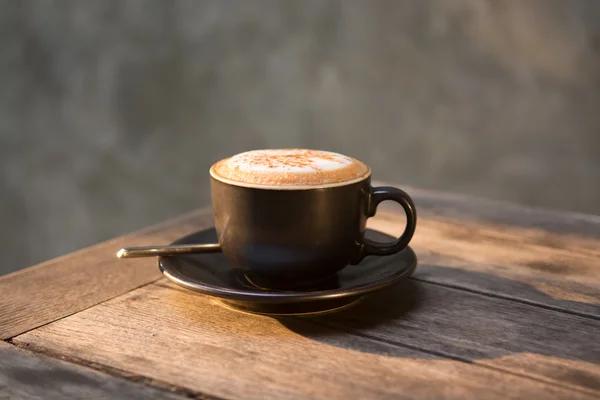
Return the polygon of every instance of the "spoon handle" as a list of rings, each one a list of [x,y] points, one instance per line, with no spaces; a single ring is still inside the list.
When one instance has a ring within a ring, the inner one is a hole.
[[[196,244],[192,245],[179,245],[157,246],[129,247],[120,249],[117,253],[117,258],[137,258],[144,257],[167,256],[200,253],[215,253],[221,251],[219,244]]]

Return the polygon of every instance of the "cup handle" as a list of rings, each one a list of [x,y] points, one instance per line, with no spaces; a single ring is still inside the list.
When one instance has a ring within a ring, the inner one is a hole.
[[[366,238],[363,239],[362,248],[362,258],[371,255],[377,255],[381,256],[394,254],[404,249],[408,244],[412,238],[416,227],[416,219],[417,221],[416,209],[413,201],[409,195],[400,189],[392,187],[377,187],[371,189],[368,213],[368,217],[373,217],[376,213],[377,208],[380,203],[387,200],[395,201],[402,206],[406,214],[406,226],[401,236],[391,243],[384,243],[376,242]]]

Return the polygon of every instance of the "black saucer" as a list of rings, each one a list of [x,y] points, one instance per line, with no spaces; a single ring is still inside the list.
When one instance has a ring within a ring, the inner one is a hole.
[[[241,270],[234,268],[221,253],[186,255],[159,258],[159,268],[168,279],[185,288],[219,298],[224,305],[237,310],[268,315],[310,315],[341,310],[357,303],[365,295],[388,287],[409,277],[416,268],[417,258],[413,250],[408,247],[396,255],[381,257],[373,256],[365,258],[359,265],[349,265],[341,271],[331,280],[316,287],[297,290],[276,291],[262,288],[255,284],[256,280]],[[172,244],[214,243],[217,241],[216,231],[212,228],[187,235]],[[372,230],[367,230],[367,237],[380,242],[392,242],[394,238],[386,234]]]

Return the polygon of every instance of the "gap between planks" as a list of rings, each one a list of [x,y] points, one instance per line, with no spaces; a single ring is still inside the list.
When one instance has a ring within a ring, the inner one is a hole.
[[[115,310],[122,309],[124,306],[128,313],[136,310],[141,307],[146,310],[155,310],[157,306],[153,298],[161,293],[164,295],[167,294],[167,300],[172,297],[172,300],[183,301],[187,309],[191,312],[197,312],[210,318],[216,317],[218,319],[225,318],[224,322],[228,329],[235,330],[243,326],[249,332],[253,332],[251,326],[247,326],[252,320],[256,320],[249,325],[257,324],[262,317],[250,316],[246,314],[240,319],[247,322],[234,322],[238,319],[232,316],[230,310],[224,310],[208,303],[211,303],[207,296],[198,296],[179,288],[167,283],[160,282],[124,295],[119,298],[115,299],[105,306],[99,306],[88,311],[92,311],[91,316],[83,315],[84,314],[90,314],[90,312],[86,312],[76,317],[76,321],[62,321],[58,323],[59,327],[54,327],[49,331],[50,337],[45,333],[39,331],[47,331],[47,328],[32,332],[33,336],[30,334],[23,335],[26,337],[17,339],[17,344],[22,345],[31,344],[35,346],[41,346],[42,349],[52,348],[63,349],[74,354],[80,354],[76,349],[86,342],[73,343],[69,346],[65,347],[55,340],[61,337],[70,331],[63,329],[70,326],[77,331],[83,334],[82,327],[87,326],[90,321],[94,321],[99,322],[104,325],[98,318],[106,313],[114,314]],[[589,390],[584,387],[558,383],[556,380],[540,378],[511,371],[504,368],[500,368],[472,361],[463,357],[459,357],[441,354],[437,352],[436,356],[454,361],[460,361],[461,364],[467,364],[478,367],[483,367],[482,369],[492,370],[523,379],[541,383],[558,388],[572,390],[578,393],[597,396],[598,392]],[[428,354],[433,354],[430,349],[424,349],[421,347],[391,340],[383,340],[379,337],[354,331],[353,329],[343,329],[325,324],[327,329],[349,334],[356,337],[362,337],[372,342],[381,343],[400,348],[410,349],[419,353]],[[182,339],[200,328],[200,332],[210,328],[188,326],[182,333]],[[317,324],[311,320],[302,320],[298,318],[293,319],[303,324],[322,325],[322,323]],[[205,315],[206,307],[212,308],[211,312],[217,314],[211,317],[211,313]],[[104,333],[103,336],[109,338],[119,330],[112,333],[109,331]],[[177,311],[180,304],[174,304],[175,308],[174,318],[178,313]],[[155,327],[160,330],[156,332],[162,332],[167,327]],[[87,355],[94,360],[93,352]],[[487,296],[477,295],[471,295],[471,297],[475,296],[484,298]],[[189,310],[193,303],[196,310]],[[126,323],[137,326],[134,321]],[[45,338],[47,340],[53,337],[55,338],[48,341],[39,340]],[[86,340],[95,340],[93,335]],[[110,340],[103,345],[110,346]],[[105,359],[104,363],[111,362],[110,359]],[[351,341],[353,339],[344,339],[344,342]],[[163,314],[167,311],[159,311],[159,314]],[[91,332],[99,328],[90,328]],[[152,352],[152,346],[150,346],[148,351]],[[201,334],[197,340],[202,340]],[[185,341],[178,346],[184,345]],[[169,293],[162,293],[166,290]],[[108,329],[115,329],[112,326]],[[188,333],[187,329],[192,329]],[[193,302],[188,304],[189,300]],[[100,365],[106,365],[101,362]],[[292,332],[296,331],[292,328]],[[223,356],[227,356],[224,352]],[[118,367],[114,369],[120,370]],[[214,323],[210,322],[211,326]],[[205,344],[210,346],[210,343]]]
[[[189,393],[173,388],[166,390],[155,385],[148,385],[133,379],[128,379],[120,374],[106,373],[110,371],[89,367],[58,356],[30,350],[6,341],[0,340],[0,398],[22,399],[39,398],[51,399],[78,398],[121,399],[143,399],[152,398],[170,400],[178,400],[184,398],[189,398]]]
[[[463,363],[517,377],[551,385],[563,389],[576,391],[588,395],[599,396],[599,392],[578,386],[565,384],[550,379],[546,379],[535,376],[528,375],[503,368],[487,364],[483,364],[469,359],[438,351],[433,351],[420,347],[382,338],[368,334],[363,333],[350,329],[343,329],[335,325],[330,325],[316,321],[309,321],[311,323],[359,337],[392,346],[405,348],[411,350]]]
[[[46,348],[41,347],[26,343],[26,344],[15,343],[10,339],[8,340],[0,341],[23,351],[47,357],[51,359],[63,361],[73,365],[104,373],[113,377],[124,379],[128,381],[144,385],[144,387],[163,390],[166,393],[201,400],[226,400],[221,398],[194,391],[181,387],[170,384],[164,381],[141,375],[133,374],[125,370],[101,364],[78,357],[64,355]]]
[[[169,393],[199,400],[227,400],[220,397],[203,393],[147,376],[132,373],[122,369],[77,357],[64,355],[47,348],[27,343],[15,343],[10,339],[5,342],[20,349],[63,361],[110,375],[144,385],[148,387],[163,390]],[[494,366],[476,363],[468,359],[441,352],[431,351],[419,347],[380,338],[351,330],[345,330],[315,321],[307,321],[308,324],[320,325],[326,328],[376,342],[400,348],[404,348],[418,352],[470,365],[477,367],[510,375],[567,390],[573,390],[585,395],[598,396],[598,392],[575,386],[561,384],[555,381],[542,379],[522,374]]]
[[[600,316],[594,314],[575,311],[564,308],[549,305],[539,302],[516,298],[495,293],[488,291],[473,289],[451,284],[438,282],[426,279],[427,278],[411,277],[410,279],[417,281],[461,291],[472,293],[497,299],[507,300],[529,306],[541,308],[556,312],[558,312],[600,321]]]
[[[22,347],[12,341],[14,337],[18,336],[43,327],[72,316],[79,313],[87,310],[103,303],[110,301],[128,293],[127,291],[126,293],[122,293],[106,299],[97,303],[88,306],[79,310],[63,316],[57,318],[53,320],[39,325],[9,337],[3,338],[0,339],[0,342],[5,342],[18,347]],[[134,291],[155,283],[159,281],[165,277],[161,276],[149,282],[137,286],[129,291]]]
[[[156,268],[146,267],[146,260],[129,261],[125,267],[114,259],[113,252],[121,245],[143,245],[151,242],[168,242],[195,229],[212,224],[212,213],[207,209],[190,213],[164,223],[81,250],[11,274],[0,277],[0,290],[13,290],[11,298],[0,298],[0,338],[8,338],[80,311],[161,277]],[[473,224],[482,232],[486,232],[486,226],[500,229],[491,233],[497,236],[518,232],[528,235],[533,232],[533,240],[549,246],[558,242],[594,255],[600,246],[600,217],[577,214],[525,208],[517,205],[412,188],[406,188],[417,204],[421,218],[417,231],[417,237],[423,226],[445,219],[455,225]],[[571,296],[577,301],[597,302],[597,295],[583,293],[568,286],[556,289],[549,280],[543,289],[551,295],[560,297]],[[389,202],[385,202],[374,221],[385,217]],[[565,281],[583,281],[575,276],[565,277]],[[104,270],[101,278],[96,270]],[[533,265],[542,269],[546,265]],[[491,223],[505,224],[495,226]],[[398,229],[394,225],[391,230]],[[541,275],[548,275],[541,271]]]
[[[591,248],[600,248],[600,241],[581,239],[534,230],[519,231],[496,229],[490,230],[488,226],[457,221],[447,222],[437,219],[424,220],[419,223],[411,245],[417,252],[420,266],[441,266],[470,276],[463,276],[470,281],[493,277],[496,281],[504,280],[517,282],[529,286],[555,300],[557,304],[562,301],[564,307],[555,307],[563,310],[568,304],[581,310],[568,310],[585,315],[600,316],[600,252]],[[395,236],[401,228],[403,217],[395,213],[383,212],[369,222],[370,227]],[[452,281],[452,276],[438,272],[428,278],[418,277],[431,283],[446,284]],[[472,282],[456,282],[447,286],[474,290],[466,286]],[[492,293],[479,287],[473,291],[485,293]],[[498,289],[504,289],[502,282],[498,282]],[[417,268],[417,274],[421,271],[428,268]],[[510,293],[520,297],[520,292]],[[545,246],[538,242],[550,242]]]
[[[162,275],[156,266],[156,261],[150,259],[118,260],[115,255],[118,248],[127,246],[169,243],[184,234],[199,229],[206,228],[212,224],[212,213],[205,208],[128,235],[122,236],[26,269],[0,277],[0,293],[9,293],[9,296],[0,296],[0,339],[6,339],[73,314],[120,295],[138,287],[160,279]]]
[[[378,319],[372,317],[372,312],[361,311],[354,315],[350,309],[349,315],[355,316],[347,318],[344,313],[334,314],[329,318],[319,317],[310,321],[324,326],[358,336],[364,337],[392,345],[396,345],[426,353],[499,371],[574,390],[584,393],[598,395],[600,391],[600,369],[596,369],[594,389],[565,381],[557,381],[554,377],[543,375],[544,367],[537,371],[537,366],[533,369],[530,365],[525,368],[528,373],[511,370],[510,361],[506,365],[492,365],[493,361],[496,357],[470,355],[472,359],[460,353],[465,351],[460,344],[454,348],[454,353],[444,350],[452,347],[451,342],[447,342],[446,347],[436,348],[427,348],[419,344],[419,339],[413,340],[414,344],[404,336],[400,335],[398,340],[386,337],[394,331],[393,327],[400,327],[402,331],[409,332],[415,329],[425,332],[425,327],[420,325],[425,322],[413,322],[410,317],[406,322],[400,322],[393,318],[380,330],[376,322],[373,328],[367,328]],[[512,303],[519,304],[520,314],[525,313],[532,317],[536,316],[540,307],[536,305],[526,304],[485,294],[468,291],[470,300],[468,305],[477,306],[476,298],[482,299],[482,303],[486,303],[492,300],[496,300],[496,306],[501,306],[503,302],[508,305]],[[582,363],[597,363],[600,359],[600,350],[594,342],[593,328],[600,336],[600,324],[592,323],[585,329],[572,330],[581,333],[578,338],[576,333],[574,339],[580,339],[577,342],[590,346],[588,352],[597,358],[593,361],[581,359]],[[454,292],[460,297],[466,291],[462,288],[456,288],[441,284],[427,282],[411,278],[410,280],[424,283],[424,289],[429,286],[442,288],[449,293]],[[577,351],[570,350],[566,353],[570,354],[564,360],[560,354],[552,353],[551,358],[556,357],[560,361],[566,362],[570,360],[574,363],[578,362],[576,357]],[[550,313],[540,318],[544,320],[553,321],[549,314],[564,315],[569,315],[561,310],[545,309]],[[536,338],[541,338],[553,330],[546,328],[544,333],[536,328],[529,339]],[[442,324],[442,327],[438,327],[442,333],[452,331],[452,324]],[[524,348],[517,351],[506,349],[508,355],[529,353]],[[461,338],[468,341],[475,341],[477,336],[471,333]],[[385,304],[395,304],[386,299],[386,294],[378,303]],[[557,349],[557,344],[551,341],[545,343],[551,349]],[[481,355],[489,351],[495,353],[493,349],[487,350],[481,349]],[[578,324],[576,319],[571,321],[574,329]],[[517,328],[523,329],[527,324],[520,323]],[[588,317],[575,315],[574,318],[584,318],[583,322]],[[572,318],[561,318],[564,324]],[[430,338],[435,342],[439,340],[434,335]],[[456,314],[449,314],[448,318],[456,318]],[[485,347],[489,346],[485,341],[479,344]],[[519,336],[510,341],[520,342]],[[364,304],[355,307],[356,311],[361,308]],[[440,342],[452,339],[450,334],[447,338]],[[597,317],[589,319],[593,321],[598,321]],[[372,299],[376,298],[379,294],[373,294]],[[528,307],[532,311],[529,313],[525,312]],[[443,311],[438,317],[444,318]],[[542,352],[538,356],[548,356]],[[482,318],[479,323],[486,320]],[[534,350],[533,355],[538,355]],[[582,336],[581,332],[586,332]],[[410,325],[403,326],[406,323]],[[434,343],[426,342],[432,345]]]

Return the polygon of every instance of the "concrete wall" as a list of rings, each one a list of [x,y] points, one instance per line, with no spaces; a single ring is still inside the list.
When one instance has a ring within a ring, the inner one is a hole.
[[[600,213],[600,2],[593,0],[497,1],[493,0],[235,1],[95,1],[0,0],[0,273],[5,273],[208,204],[207,170],[214,161],[247,149],[297,146],[330,149],[358,157],[373,166],[375,177],[419,186],[591,213]]]

